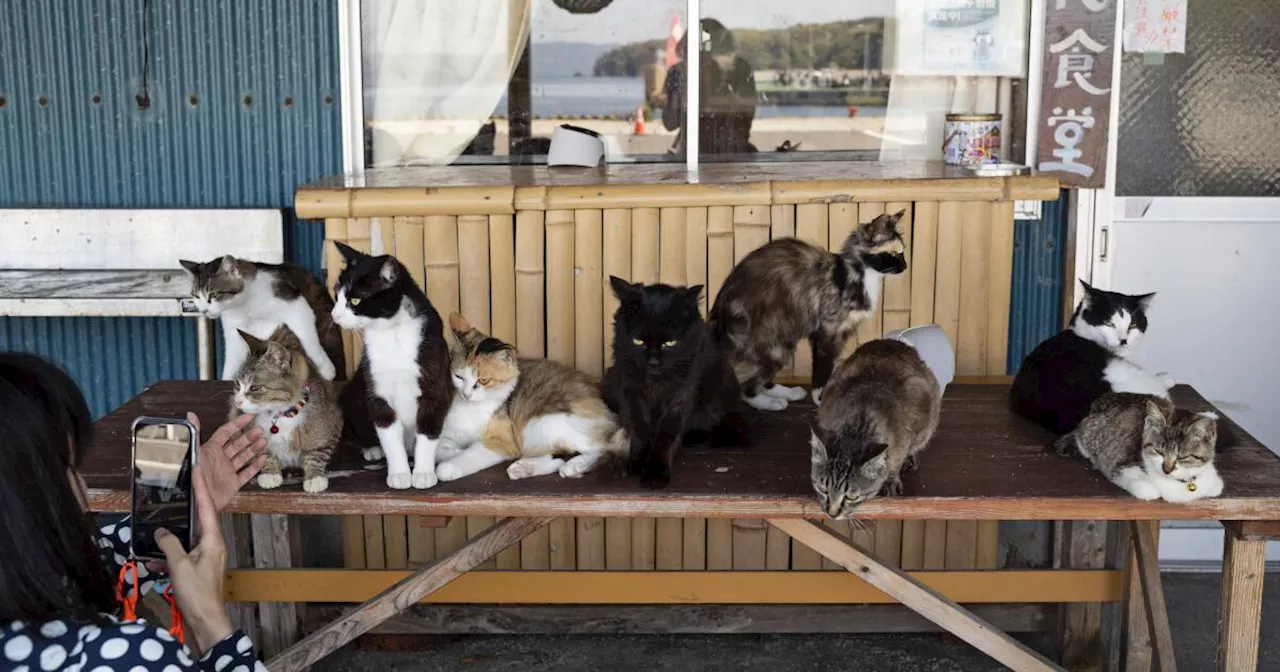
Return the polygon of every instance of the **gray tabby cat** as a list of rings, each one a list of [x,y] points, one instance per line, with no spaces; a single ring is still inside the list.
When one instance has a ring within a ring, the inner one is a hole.
[[[812,483],[824,512],[834,519],[848,518],[860,503],[879,494],[893,496],[902,493],[901,470],[918,468],[919,454],[929,443],[938,425],[941,402],[941,389],[935,377],[912,346],[897,340],[877,339],[861,345],[835,372],[821,401],[811,439],[811,473]]]
[[[729,274],[708,317],[720,347],[727,353],[748,404],[760,410],[781,410],[806,396],[802,389],[773,384],[772,379],[793,354],[799,340],[808,337],[813,353],[813,399],[819,402],[837,357],[856,328],[872,314],[880,298],[884,274],[901,274],[907,267],[904,242],[896,227],[906,210],[890,215],[882,215],[852,231],[838,254],[795,238],[779,238],[748,254]]]
[[[284,468],[301,468],[303,472],[303,489],[311,494],[328,489],[327,466],[341,436],[343,421],[333,384],[323,379],[302,352],[298,339],[287,327],[282,327],[268,342],[241,331],[239,336],[247,347],[248,358],[236,378],[231,403],[232,417],[245,413],[255,415],[255,424],[263,429],[268,442],[268,459],[256,481],[261,488],[270,489],[282,485]]]
[[[1170,502],[1183,502],[1221,495],[1223,483],[1213,463],[1218,439],[1218,416],[1212,412],[1194,413],[1176,408],[1169,400],[1155,395],[1127,393],[1106,393],[1091,405],[1089,413],[1074,431],[1059,438],[1054,445],[1060,455],[1082,454],[1111,481],[1137,498],[1145,500],[1163,499]]]
[[[333,302],[323,285],[305,270],[292,264],[267,264],[243,260],[227,255],[205,263],[180,260],[181,265],[193,276],[191,294],[200,312],[222,322],[225,351],[222,380],[231,380],[236,376],[248,355],[244,342],[236,334],[243,331],[259,339],[270,339],[280,326],[287,326],[296,336],[301,348],[325,380],[345,377],[345,363],[341,331],[331,318]]]

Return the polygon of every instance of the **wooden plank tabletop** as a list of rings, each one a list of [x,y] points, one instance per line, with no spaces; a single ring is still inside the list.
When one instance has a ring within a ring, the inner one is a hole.
[[[752,413],[755,443],[750,449],[688,449],[678,461],[669,487],[661,491],[642,490],[637,481],[596,472],[576,481],[552,476],[510,482],[501,466],[427,490],[389,490],[381,469],[366,469],[358,450],[346,445],[336,453],[328,492],[305,494],[295,474],[279,489],[265,492],[250,483],[231,506],[232,511],[257,513],[407,515],[685,517],[728,518],[822,518],[809,479],[808,423],[815,412],[812,404],[798,403],[782,414]],[[1223,496],[1186,505],[1139,501],[1119,490],[1080,460],[1058,458],[1049,447],[1051,435],[1006,410],[1007,385],[952,384],[946,392],[938,434],[922,456],[921,470],[904,476],[905,496],[872,500],[859,509],[865,518],[936,519],[1280,520],[1280,459],[1231,422],[1240,443],[1219,456],[1218,467],[1227,485]],[[98,422],[97,437],[82,469],[93,509],[103,512],[128,510],[129,426],[135,416],[179,417],[191,409],[205,420],[206,436],[225,415],[229,386],[220,382],[171,381],[157,384]],[[1189,409],[1207,410],[1213,407],[1188,386],[1174,388],[1174,401]]]

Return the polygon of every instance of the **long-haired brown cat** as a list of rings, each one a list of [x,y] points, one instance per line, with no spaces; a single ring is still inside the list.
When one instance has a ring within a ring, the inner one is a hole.
[[[303,490],[313,493],[325,491],[328,485],[327,466],[342,433],[343,419],[332,383],[324,379],[304,354],[298,339],[287,326],[281,326],[268,342],[241,331],[239,335],[247,346],[248,356],[236,378],[231,403],[231,415],[254,414],[256,425],[262,428],[268,442],[268,459],[257,479],[258,485],[266,490],[283,484],[283,468],[301,468],[303,473]]]
[[[781,410],[806,396],[802,389],[773,384],[773,378],[794,353],[797,343],[807,336],[813,351],[813,396],[818,402],[838,356],[853,331],[873,313],[881,295],[883,275],[901,273],[906,270],[905,246],[897,225],[906,210],[879,216],[850,233],[838,254],[796,238],[779,238],[751,252],[732,270],[717,297],[709,317],[720,346],[728,355],[748,404],[762,410]]]
[[[513,346],[474,329],[462,315],[452,314],[448,321],[456,339],[450,354],[452,382],[456,393],[444,423],[437,455],[441,461],[435,470],[440,481],[456,480],[508,460],[516,460],[507,468],[508,477],[517,479],[559,472],[561,477],[577,478],[596,467],[605,458],[625,460],[630,448],[628,436],[601,398],[599,386],[583,372],[550,360],[519,358]]]

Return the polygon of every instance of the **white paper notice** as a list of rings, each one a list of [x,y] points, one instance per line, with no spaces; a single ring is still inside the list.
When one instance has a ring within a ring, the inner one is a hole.
[[[1124,11],[1123,51],[1128,52],[1167,53],[1185,53],[1187,10],[1187,0],[1126,0]]]

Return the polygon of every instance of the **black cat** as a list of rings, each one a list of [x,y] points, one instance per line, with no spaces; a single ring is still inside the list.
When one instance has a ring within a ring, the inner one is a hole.
[[[685,288],[635,284],[610,276],[611,288],[621,303],[614,317],[614,363],[604,376],[603,397],[631,436],[631,471],[639,473],[644,487],[660,488],[669,484],[673,457],[682,445],[706,441],[714,446],[745,445],[750,441],[741,414],[741,391],[725,356],[718,350],[698,309],[701,286]]]

